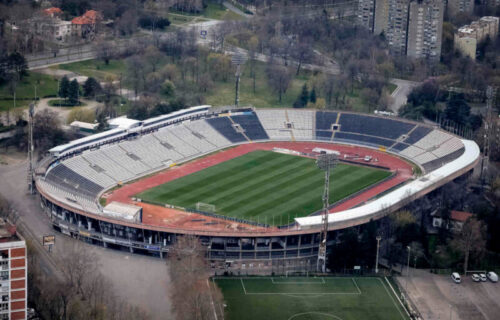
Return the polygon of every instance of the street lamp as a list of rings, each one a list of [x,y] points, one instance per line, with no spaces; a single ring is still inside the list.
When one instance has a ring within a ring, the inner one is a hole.
[[[410,274],[409,267],[411,251],[411,247],[409,246],[407,246],[408,253],[407,266],[407,274],[405,287],[405,291],[408,296],[407,290],[409,274]]]
[[[378,265],[379,255],[380,241],[382,238],[381,236],[377,236],[376,238],[377,242],[376,260],[375,269],[375,273],[378,274]]]

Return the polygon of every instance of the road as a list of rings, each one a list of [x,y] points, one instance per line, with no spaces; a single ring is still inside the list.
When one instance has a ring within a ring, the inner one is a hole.
[[[101,272],[112,284],[114,293],[120,298],[149,312],[153,319],[170,319],[172,314],[168,296],[169,280],[165,261],[155,258],[135,255],[131,257],[129,253],[116,251],[82,243],[86,249],[96,254],[99,259],[99,267]],[[40,252],[40,265],[44,273],[49,276],[58,276],[59,272],[56,266],[54,258],[64,253],[63,245],[73,241],[77,241],[54,231],[47,216],[41,211],[37,196],[26,195],[26,173],[27,163],[25,159],[9,165],[0,165],[0,193],[9,200],[19,215],[18,225],[21,233],[34,244],[35,249]],[[41,244],[42,235],[54,234],[56,238],[56,244],[52,253],[47,253]]]
[[[397,114],[399,110],[407,101],[407,97],[413,88],[420,83],[416,82],[400,79],[393,78],[389,81],[397,86],[391,95],[393,98],[393,102],[390,107],[393,112]]]

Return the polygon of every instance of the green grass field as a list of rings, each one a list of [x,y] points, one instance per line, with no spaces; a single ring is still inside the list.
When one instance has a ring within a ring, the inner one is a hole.
[[[255,151],[194,173],[145,191],[137,195],[141,199],[155,203],[168,204],[188,208],[195,208],[197,202],[201,202],[215,205],[217,214],[225,215],[272,225],[281,225],[293,222],[293,218],[308,215],[322,208],[322,197],[324,181],[324,173],[317,168],[314,159],[277,153],[269,151]],[[330,202],[332,203],[348,196],[389,176],[391,172],[370,168],[343,164],[339,164],[332,174],[330,189]]]
[[[384,278],[365,278],[361,277],[351,278],[317,278],[313,277],[301,278],[289,277],[257,278],[218,278],[214,281],[221,289],[227,306],[225,310],[226,319],[233,320],[255,320],[260,319],[287,320],[378,320],[404,320],[409,319],[407,315]]]

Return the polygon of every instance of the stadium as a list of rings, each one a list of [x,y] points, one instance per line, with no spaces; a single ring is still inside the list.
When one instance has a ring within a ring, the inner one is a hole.
[[[339,111],[296,109],[213,108],[209,106],[198,106],[142,121],[120,118],[110,121],[111,129],[50,149],[50,156],[39,164],[36,170],[36,184],[42,209],[51,219],[54,229],[68,235],[96,245],[138,253],[164,257],[178,236],[189,234],[198,235],[208,250],[210,260],[217,264],[234,263],[263,270],[276,260],[283,264],[316,265],[322,221],[320,211],[322,206],[323,174],[316,166],[315,159],[321,153],[336,153],[340,162],[331,174],[328,243],[332,243],[342,229],[364,224],[403,207],[412,201],[471,171],[480,159],[480,150],[476,143],[432,126],[398,118]]]

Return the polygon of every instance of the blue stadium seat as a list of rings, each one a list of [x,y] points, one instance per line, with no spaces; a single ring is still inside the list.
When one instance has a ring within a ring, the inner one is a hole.
[[[233,143],[235,143],[247,141],[245,137],[240,133],[236,132],[232,125],[232,123],[228,117],[216,117],[207,119],[206,120],[211,126]]]
[[[252,140],[265,140],[269,139],[269,138],[263,127],[260,122],[255,113],[249,112],[243,115],[239,115],[231,116],[234,122],[239,124],[245,130],[245,134]]]
[[[344,132],[364,134],[384,138],[395,140],[404,134],[408,134],[411,129],[415,127],[415,124],[407,123],[400,120],[355,114],[341,113],[340,119],[341,131]]]

